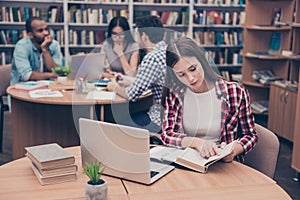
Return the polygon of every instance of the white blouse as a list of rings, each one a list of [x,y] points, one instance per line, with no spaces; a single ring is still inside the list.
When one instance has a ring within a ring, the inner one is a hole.
[[[214,88],[204,93],[195,93],[188,88],[187,89],[184,98],[183,118],[183,122],[184,132],[189,136],[198,137],[215,142],[217,142],[220,136],[221,128],[221,100],[217,98],[217,96]]]

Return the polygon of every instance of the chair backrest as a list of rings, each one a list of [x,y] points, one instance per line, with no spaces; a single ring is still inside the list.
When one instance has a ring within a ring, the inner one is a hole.
[[[255,124],[256,129],[258,137],[258,142],[252,151],[249,152],[245,157],[245,164],[254,168],[268,176],[272,178],[274,177],[277,162],[279,151],[280,144],[278,138],[273,132],[266,128],[258,124]]]
[[[11,64],[6,65],[0,66],[0,96],[2,96],[6,94],[6,90],[10,84],[11,74]]]

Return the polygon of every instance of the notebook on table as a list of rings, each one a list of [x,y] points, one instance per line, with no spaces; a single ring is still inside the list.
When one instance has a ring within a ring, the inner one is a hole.
[[[100,161],[105,165],[104,174],[132,181],[149,185],[158,180],[169,172],[174,169],[174,166],[167,165],[167,164],[150,161],[150,151],[149,136],[150,134],[148,130],[115,124],[87,119],[80,118],[79,122],[81,146],[82,163],[84,167],[85,162],[91,162]]]

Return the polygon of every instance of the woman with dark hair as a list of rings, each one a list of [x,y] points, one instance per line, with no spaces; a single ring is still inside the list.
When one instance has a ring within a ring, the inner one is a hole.
[[[249,96],[247,90],[242,86],[237,83],[223,80],[214,69],[209,62],[204,49],[200,48],[194,41],[188,38],[181,38],[168,46],[166,55],[167,71],[165,86],[164,91],[165,99],[163,99],[164,110],[162,138],[163,142],[167,145],[183,148],[190,147],[198,150],[202,157],[210,157],[218,154],[218,145],[222,146],[236,140],[238,140],[231,154],[223,159],[226,162],[230,162],[234,159],[243,162],[243,155],[252,149],[257,141],[257,137],[254,122],[254,118],[251,114]]]
[[[136,72],[136,68],[138,64],[139,60],[139,46],[134,40],[132,35],[130,29],[128,22],[126,18],[121,16],[113,18],[110,22],[108,26],[107,40],[103,44],[101,51],[101,53],[105,53],[109,66],[110,74],[116,74],[116,72],[131,76],[134,76]]]

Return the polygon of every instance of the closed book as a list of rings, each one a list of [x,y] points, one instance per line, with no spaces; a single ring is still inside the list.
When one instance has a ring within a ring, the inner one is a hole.
[[[187,148],[183,150],[170,147],[158,146],[151,148],[150,153],[150,158],[159,162],[170,163],[174,163],[185,167],[192,170],[202,173],[206,173],[208,169],[209,166],[225,157],[230,154],[233,150],[237,141],[234,141],[219,149],[219,151],[217,155],[212,156],[208,158],[201,157],[198,151],[192,148]]]
[[[24,82],[16,83],[14,87],[16,88],[14,89],[27,90],[32,90],[45,87],[48,85],[46,82],[38,81],[26,81],[28,82]]]
[[[26,156],[31,159],[31,161],[35,163],[40,169],[55,167],[70,164],[74,164],[75,162],[75,157],[68,152],[66,151],[60,146],[56,143],[50,143],[52,144],[47,144],[34,146],[30,147],[25,147],[26,152],[27,150]]]
[[[74,181],[75,181],[77,177],[76,172],[62,174],[46,176],[41,175],[37,168],[33,165],[32,164],[32,169],[37,178],[41,185],[45,185],[61,183],[65,182]]]
[[[32,161],[31,163],[32,165],[37,168],[37,169],[40,173],[42,176],[46,176],[57,175],[68,173],[76,173],[78,168],[76,164],[62,165],[62,166],[46,168],[42,169],[39,169]]]

